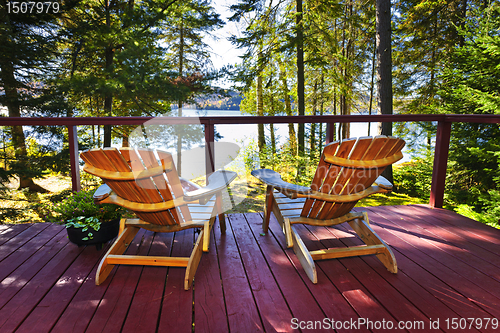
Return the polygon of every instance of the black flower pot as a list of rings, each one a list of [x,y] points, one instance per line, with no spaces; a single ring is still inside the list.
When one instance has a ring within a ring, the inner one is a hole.
[[[69,240],[73,243],[79,246],[90,245],[95,245],[98,250],[102,249],[102,245],[115,238],[118,234],[120,222],[120,219],[115,219],[101,223],[100,229],[96,231],[90,228],[86,231],[82,232],[82,228],[77,228],[71,227],[67,228],[67,232]],[[88,236],[89,230],[93,235],[92,239],[84,240],[82,239]]]

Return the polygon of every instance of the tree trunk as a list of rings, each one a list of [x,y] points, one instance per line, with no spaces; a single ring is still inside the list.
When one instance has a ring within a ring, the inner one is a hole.
[[[297,70],[297,107],[299,116],[305,116],[305,94],[304,87],[305,83],[304,68],[304,59],[303,40],[304,36],[303,31],[303,15],[302,0],[296,0],[296,36],[297,40],[296,49],[297,56],[296,60]],[[305,165],[303,159],[299,157],[305,156],[305,123],[299,123],[298,126],[297,137],[298,141],[297,144],[298,156],[299,156],[297,167],[297,180],[299,180],[305,172]]]
[[[392,96],[392,70],[391,47],[391,5],[390,0],[377,0],[376,5],[377,33],[377,44],[378,86],[378,96],[379,114],[393,114]],[[392,122],[384,122],[379,124],[379,134],[388,136],[392,135]],[[385,169],[383,174],[391,183],[393,182],[392,171],[392,167],[390,166]]]
[[[112,70],[114,54],[113,45],[108,45],[105,49],[105,63],[107,75],[107,79],[111,79]],[[104,107],[104,112],[107,117],[112,117],[112,110],[113,96],[112,92],[105,92]],[[112,129],[111,125],[104,125],[104,147],[111,147],[111,141]],[[111,20],[110,5],[109,1],[106,1],[106,7],[105,5],[106,15],[106,23],[107,27],[111,27]]]
[[[297,47],[296,45],[297,58],[296,62],[297,68],[297,101],[298,115],[302,117],[305,113],[304,86],[304,63],[303,40],[303,31],[302,20],[303,16],[302,11],[302,0],[296,0],[296,19]],[[304,156],[305,140],[305,130],[304,124],[298,124],[298,152],[299,156]]]
[[[312,160],[313,159],[315,154],[316,148],[316,123],[311,123],[310,132],[310,143],[309,156]],[[313,94],[313,99],[312,114],[313,116],[317,115],[317,106],[318,100],[317,95],[318,85],[317,78],[314,83]]]
[[[0,60],[0,78],[3,85],[6,106],[7,106],[9,117],[21,117],[18,92],[18,83],[15,78],[13,61],[8,57],[2,57]],[[26,146],[25,137],[22,126],[12,126],[11,129],[12,144],[14,149],[15,158],[18,163],[17,167],[22,171],[29,170],[28,157]],[[0,42],[4,45],[8,42],[4,39],[11,39],[12,31],[8,14],[6,13],[5,6],[0,6],[0,15],[2,20],[3,32],[0,36]],[[19,189],[27,188],[31,191],[46,191],[34,183],[31,177],[25,175],[19,174],[19,180],[20,182]]]
[[[285,103],[285,111],[287,116],[293,116],[292,111],[288,85],[286,80],[286,76],[284,71],[283,64],[279,61],[280,71],[280,79],[282,84],[283,96]],[[290,147],[293,154],[296,155],[297,153],[297,141],[295,129],[293,123],[289,123],[288,125],[289,139]]]
[[[265,143],[264,124],[258,124],[258,145],[260,160],[260,167],[263,168],[265,167],[264,159],[265,153],[264,151],[265,147]],[[262,77],[260,73],[257,79],[257,116],[264,116],[263,95]]]
[[[320,115],[322,116],[324,113],[324,73],[322,68],[321,78],[320,91]],[[319,148],[317,154],[318,158],[321,154],[323,150],[323,141],[324,143],[323,134],[323,123],[319,123],[319,138],[318,142],[319,144]]]
[[[377,51],[376,45],[377,43],[375,38],[375,44],[373,49],[372,62],[371,76],[370,89],[369,110],[369,115],[373,114],[372,113],[373,104],[374,90],[374,81],[375,75],[377,54],[376,49]],[[368,122],[368,131],[367,135],[370,136],[371,126],[371,122]]]
[[[131,146],[129,144],[130,128],[127,126],[123,126],[122,141],[122,147],[127,147]]]
[[[179,30],[180,34],[179,43],[179,77],[183,77],[184,53],[184,37],[183,20],[181,19]],[[182,172],[181,166],[182,168],[182,131],[179,129],[184,125],[176,125],[177,139],[177,172],[180,177]],[[181,98],[178,102],[178,117],[182,117],[183,102]]]

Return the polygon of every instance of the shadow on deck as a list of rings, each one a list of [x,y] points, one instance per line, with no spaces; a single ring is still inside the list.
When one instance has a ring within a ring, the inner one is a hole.
[[[401,324],[409,331],[429,332],[448,331],[473,331],[494,332],[500,316],[500,231],[443,209],[432,209],[423,205],[373,207],[367,208],[373,228],[392,248],[398,261],[399,273],[391,275],[374,256],[318,261],[318,284],[314,286],[306,276],[292,250],[284,248],[284,238],[275,219],[271,220],[269,235],[261,235],[262,216],[256,213],[228,215],[228,232],[222,236],[216,222],[209,253],[203,254],[193,288],[188,291],[183,290],[184,269],[135,266],[118,266],[101,286],[94,286],[95,269],[104,251],[98,251],[93,247],[78,247],[68,242],[63,226],[44,224],[0,225],[0,332],[98,332],[210,332],[291,331],[295,328],[321,328],[339,331],[377,331]],[[159,255],[171,252],[175,255],[189,255],[194,238],[193,229],[173,234],[155,234],[141,230],[129,248],[128,253]],[[326,229],[299,227],[302,238],[309,246],[342,245],[339,236],[345,246],[360,243],[350,230],[340,227]],[[458,318],[474,318],[475,322],[470,324]]]

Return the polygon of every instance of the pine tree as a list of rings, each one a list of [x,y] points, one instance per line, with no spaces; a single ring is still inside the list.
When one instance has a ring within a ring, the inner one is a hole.
[[[100,116],[126,116],[143,115],[156,116],[170,111],[170,103],[185,95],[187,90],[186,86],[196,84],[191,80],[179,80],[174,67],[163,57],[167,49],[160,44],[163,37],[163,25],[171,14],[172,8],[176,0],[153,0],[141,2],[112,0],[103,1],[85,0],[67,14],[64,21],[66,38],[62,45],[65,73],[58,78],[58,83],[64,90],[68,99],[72,102],[78,115],[90,114]],[[112,131],[111,126],[104,126],[104,146],[111,145]],[[126,145],[129,128],[122,128],[114,132],[123,137]]]
[[[61,100],[53,86],[46,83],[45,78],[52,75],[57,63],[55,45],[59,38],[60,29],[57,23],[61,13],[73,6],[72,2],[57,3],[57,7],[44,8],[43,13],[23,13],[13,7],[13,4],[7,1],[0,1],[0,69],[0,86],[4,93],[0,95],[0,104],[7,108],[9,117],[20,117],[26,115],[44,115],[44,112],[59,108],[57,104]],[[33,182],[33,178],[41,176],[40,161],[30,159],[27,148],[25,133],[22,126],[13,126],[10,130],[10,135],[16,162],[10,165],[11,171],[19,177],[20,183],[19,188],[28,188],[33,191],[44,191]]]
[[[210,47],[204,40],[212,31],[223,26],[224,22],[220,20],[219,16],[210,5],[209,1],[183,1],[175,4],[172,8],[171,14],[163,26],[165,37],[164,41],[167,45],[167,61],[177,64],[177,81],[192,82],[197,86],[188,85],[189,91],[177,101],[178,110],[177,115],[182,116],[183,105],[186,100],[192,97],[194,93],[206,92],[210,90],[202,84],[209,81],[210,77],[215,74],[211,73],[210,51]],[[177,142],[176,146],[177,154],[177,168],[180,174],[182,167],[182,150],[188,139],[193,140],[192,135],[184,135],[188,132],[196,132],[192,126],[177,125],[176,130]]]

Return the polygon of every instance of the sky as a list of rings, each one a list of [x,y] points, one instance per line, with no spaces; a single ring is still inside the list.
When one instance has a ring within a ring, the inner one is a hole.
[[[236,4],[239,0],[212,0],[212,4],[222,20],[226,22],[225,26],[214,33],[217,38],[217,41],[210,38],[207,39],[207,43],[211,46],[213,54],[212,57],[212,61],[215,68],[219,69],[225,65],[239,63],[240,61],[239,57],[243,52],[230,43],[227,39],[231,34],[239,35],[239,31],[237,23],[228,21],[228,19],[232,14],[229,8],[231,5]]]

